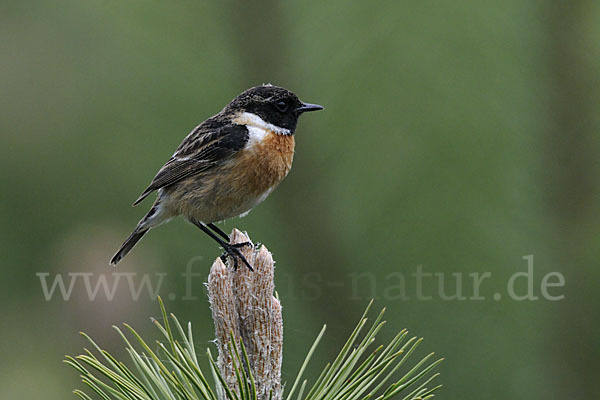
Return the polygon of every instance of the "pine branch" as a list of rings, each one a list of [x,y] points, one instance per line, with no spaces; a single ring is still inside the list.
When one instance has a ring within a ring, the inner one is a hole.
[[[235,270],[231,267],[227,267],[219,258],[214,262],[209,275],[207,287],[215,329],[218,351],[218,367],[230,388],[236,388],[237,379],[233,364],[233,356],[230,351],[230,344],[232,335],[235,343],[242,341],[248,354],[249,363],[248,368],[255,381],[258,400],[281,399],[281,372],[283,337],[283,323],[280,302],[274,296],[274,262],[271,254],[263,245],[256,251],[253,246],[246,246],[240,250],[255,271],[251,271],[243,266]],[[231,244],[250,242],[250,238],[235,228],[231,235]],[[229,259],[228,264],[233,266],[233,260]],[[238,394],[240,389],[234,389]],[[220,399],[224,398],[221,392]]]
[[[243,254],[254,268],[254,273],[243,266],[235,270],[218,259],[213,263],[207,284],[217,340],[217,361],[207,349],[208,360],[214,381],[211,385],[199,363],[190,323],[184,328],[173,314],[167,315],[163,302],[159,297],[163,323],[153,320],[163,339],[150,346],[130,325],[124,324],[126,330],[114,327],[124,341],[131,359],[128,364],[115,358],[84,334],[94,351],[85,350],[84,354],[74,357],[67,356],[64,362],[77,370],[91,394],[102,400],[282,400],[281,372],[283,333],[280,301],[274,297],[274,264],[272,256],[263,245],[257,250],[253,245],[242,249]],[[323,369],[315,383],[309,388],[303,375],[325,331],[325,326],[319,333],[284,400],[421,400],[430,398],[440,386],[429,387],[438,374],[433,372],[442,359],[432,361],[433,353],[426,356],[410,368],[405,365],[422,341],[415,337],[409,338],[407,330],[402,330],[386,345],[376,345],[376,336],[385,324],[382,310],[370,326],[366,324],[371,303],[335,359]],[[250,241],[247,235],[235,230],[231,234],[232,244]],[[81,399],[90,400],[94,398],[80,389],[73,392]],[[230,258],[226,264],[233,264]]]

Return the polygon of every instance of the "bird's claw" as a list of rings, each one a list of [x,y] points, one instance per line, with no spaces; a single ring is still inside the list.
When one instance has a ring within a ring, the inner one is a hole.
[[[241,252],[240,252],[239,248],[252,244],[249,242],[242,242],[244,243],[233,244],[229,244],[224,247],[224,253],[220,256],[221,260],[225,263],[229,255],[233,260],[234,264],[233,268],[237,271],[238,265],[238,258],[242,260],[242,261],[250,271],[254,271],[252,267]]]
[[[248,241],[239,243],[231,244],[232,247],[237,248],[242,248],[246,246],[248,246],[253,247],[252,243]]]

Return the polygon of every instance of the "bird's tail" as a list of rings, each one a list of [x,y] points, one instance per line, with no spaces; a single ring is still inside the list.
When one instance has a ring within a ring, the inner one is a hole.
[[[136,244],[149,230],[149,228],[142,229],[138,226],[129,236],[121,246],[120,248],[110,261],[110,264],[115,265],[124,257],[127,255]]]
[[[110,264],[115,265],[124,257],[127,255],[136,244],[150,229],[159,225],[164,222],[168,221],[170,217],[166,215],[163,208],[160,203],[160,199],[158,199],[153,206],[140,222],[134,230],[125,241],[117,252],[110,261]]]

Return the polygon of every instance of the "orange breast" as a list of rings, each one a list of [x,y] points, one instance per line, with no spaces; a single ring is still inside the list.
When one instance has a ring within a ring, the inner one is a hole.
[[[280,183],[285,177],[291,169],[293,159],[295,142],[293,135],[280,135],[273,132],[269,131],[261,141],[250,144],[247,148],[238,153],[236,162],[237,166],[236,169],[240,175],[239,178],[239,183],[246,186],[250,191],[258,195],[263,193]]]
[[[226,163],[217,168],[210,169],[205,172],[186,178],[170,189],[168,206],[174,215],[180,214],[204,222],[213,222],[222,220],[246,213],[259,203],[264,200],[271,190],[283,180],[291,168],[294,151],[294,136],[279,135],[272,132],[265,132],[265,134],[251,140],[247,146]]]

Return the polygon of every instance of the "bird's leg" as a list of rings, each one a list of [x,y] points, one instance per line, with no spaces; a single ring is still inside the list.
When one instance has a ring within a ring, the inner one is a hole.
[[[190,221],[208,235],[220,245],[225,251],[228,254],[233,258],[234,262],[234,269],[237,269],[237,258],[239,257],[246,266],[253,272],[253,269],[246,259],[241,253],[237,246],[225,242],[209,229],[204,223],[197,221],[191,218]]]
[[[210,223],[206,225],[210,228],[216,233],[226,240],[226,242],[230,243],[230,239],[228,235],[226,233],[213,223]],[[239,243],[231,245],[237,248],[240,248],[246,245],[250,245],[250,242],[242,242],[244,243]],[[225,263],[227,259],[227,251],[224,251],[222,255],[220,257],[222,262]]]
[[[219,235],[228,242],[230,242],[230,238],[229,237],[226,233],[213,223],[210,223],[206,225],[213,230],[213,231]]]
[[[223,238],[229,243],[230,239],[228,235],[217,226],[213,223],[208,223],[207,226],[212,229],[212,230]],[[245,246],[249,246],[253,245],[249,242],[244,242],[240,243],[232,244],[231,246],[238,248],[240,248]]]

